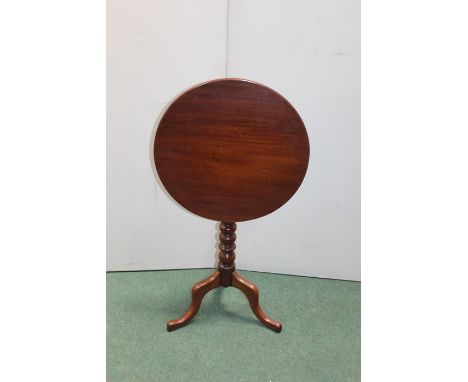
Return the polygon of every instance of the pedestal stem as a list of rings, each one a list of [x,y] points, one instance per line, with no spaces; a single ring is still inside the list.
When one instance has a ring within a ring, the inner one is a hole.
[[[218,268],[221,274],[221,285],[227,287],[232,285],[232,274],[235,269],[235,253],[236,243],[235,245],[236,236],[235,232],[237,227],[235,222],[220,222],[220,233],[219,238],[220,242],[219,247],[220,251],[218,257],[219,257]]]

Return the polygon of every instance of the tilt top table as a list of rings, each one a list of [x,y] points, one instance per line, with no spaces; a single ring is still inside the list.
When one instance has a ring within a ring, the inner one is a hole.
[[[155,166],[161,181],[169,194],[181,205],[193,213],[211,220],[220,221],[219,252],[218,269],[210,276],[192,287],[192,304],[183,316],[167,323],[167,330],[172,331],[189,322],[197,313],[203,298],[209,291],[220,286],[237,288],[245,294],[253,312],[261,322],[274,331],[281,332],[282,324],[266,316],[259,304],[258,288],[235,271],[236,223],[262,217],[276,210],[288,201],[298,189],[306,173],[309,156],[309,145],[307,133],[300,116],[288,101],[275,91],[263,85],[247,80],[229,78],[211,81],[196,86],[181,94],[169,107],[161,119],[156,134],[154,146]]]

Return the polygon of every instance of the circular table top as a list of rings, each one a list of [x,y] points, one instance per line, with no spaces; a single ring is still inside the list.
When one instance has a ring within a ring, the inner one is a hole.
[[[155,165],[162,183],[171,196],[186,209],[200,216],[217,221],[238,222],[262,217],[278,209],[292,197],[299,187],[306,173],[309,156],[309,145],[307,133],[300,116],[287,100],[270,88],[254,82],[240,79],[220,79],[198,85],[186,91],[173,102],[162,117],[156,133],[154,148]]]

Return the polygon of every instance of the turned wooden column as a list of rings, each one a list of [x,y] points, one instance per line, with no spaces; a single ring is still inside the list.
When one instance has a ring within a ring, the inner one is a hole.
[[[220,250],[219,255],[218,269],[221,274],[221,286],[227,287],[232,285],[232,275],[235,269],[235,259],[236,257],[235,252],[236,246],[235,242],[236,238],[236,223],[232,222],[220,222],[220,231],[219,238],[220,242],[219,247]]]

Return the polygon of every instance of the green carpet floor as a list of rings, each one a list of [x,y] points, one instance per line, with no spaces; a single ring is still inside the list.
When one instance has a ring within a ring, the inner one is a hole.
[[[320,381],[335,382],[360,380],[360,283],[354,282],[240,271],[243,276],[256,284],[260,291],[260,302],[265,312],[272,318],[283,322],[283,331],[278,334],[260,324],[251,311],[246,298],[236,288],[218,288],[205,296],[199,313],[189,325],[170,333],[166,331],[166,320],[179,317],[190,304],[190,287],[195,283],[211,274],[211,269],[191,270],[107,273],[107,382],[149,381],[176,382],[195,381],[254,382],[299,382]]]

